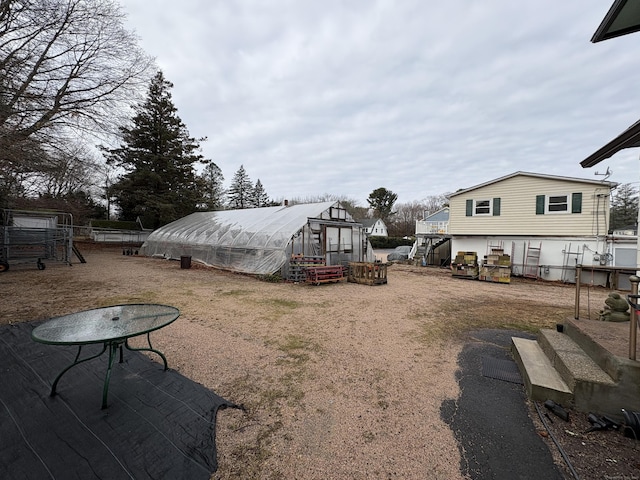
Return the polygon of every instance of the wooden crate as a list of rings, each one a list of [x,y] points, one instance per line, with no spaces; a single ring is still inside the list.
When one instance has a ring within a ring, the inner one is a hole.
[[[479,276],[479,280],[484,281],[499,283],[510,283],[510,275],[511,277],[510,267],[503,266],[499,265],[485,265],[480,269]]]
[[[349,265],[348,281],[350,282],[371,285],[381,285],[387,283],[387,264],[382,263],[362,262],[350,262]]]
[[[478,266],[460,265],[452,265],[451,270],[452,268],[452,276],[454,277],[474,279],[478,277]]]

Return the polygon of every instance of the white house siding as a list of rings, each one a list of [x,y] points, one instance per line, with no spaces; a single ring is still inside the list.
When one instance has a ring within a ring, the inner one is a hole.
[[[454,195],[450,197],[450,213],[449,234],[454,235],[484,235],[573,236],[607,235],[609,211],[609,184],[583,182],[553,178],[544,178],[528,175],[516,175],[511,177]],[[582,206],[581,213],[554,213],[536,214],[536,195],[570,195],[574,193],[582,193]],[[500,215],[466,216],[466,200],[489,200],[500,198]]]
[[[540,248],[537,273],[540,278],[557,281],[575,282],[575,264],[594,265],[614,265],[615,246],[607,239],[608,228],[610,183],[519,172],[479,186],[460,191],[450,197],[450,216],[449,231],[452,236],[452,255],[456,255],[458,251],[475,251],[480,260],[489,253],[491,246],[502,246],[505,253],[511,256],[513,275],[523,275],[528,247]],[[567,195],[570,199],[573,194],[581,194],[581,213],[571,213],[571,204],[566,212],[558,213],[548,212],[546,208],[543,214],[536,213],[536,196]],[[487,215],[467,216],[467,201],[490,200],[492,211]],[[606,273],[598,272],[590,274],[588,281],[596,285],[606,285]],[[493,215],[494,199],[499,199],[499,215]]]
[[[601,265],[600,260],[604,254],[613,254],[611,247],[604,239],[597,240],[592,237],[522,237],[504,236],[488,237],[470,236],[457,236],[452,238],[452,256],[456,255],[458,251],[476,251],[480,262],[489,253],[491,246],[501,245],[506,255],[511,255],[512,275],[523,275],[528,247],[540,248],[539,267],[537,271],[540,278],[552,281],[562,281],[573,284],[575,280],[575,268],[577,264],[586,265]],[[588,284],[592,280],[595,285],[606,285],[606,274],[601,272],[589,273]],[[613,265],[610,260],[608,265]]]

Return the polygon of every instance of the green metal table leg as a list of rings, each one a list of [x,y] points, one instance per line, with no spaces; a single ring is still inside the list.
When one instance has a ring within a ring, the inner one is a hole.
[[[147,340],[149,345],[148,349],[147,347],[138,348],[132,347],[128,344],[128,338],[125,342],[125,346],[128,350],[133,351],[150,351],[155,353],[161,357],[163,361],[164,365],[165,372],[168,368],[168,364],[165,356],[159,351],[153,348],[150,339],[150,333],[147,333]]]
[[[84,362],[91,360],[100,356],[106,351],[107,347],[107,343],[105,343],[102,350],[97,354],[86,358],[81,360],[78,360],[80,356],[82,348],[82,345],[79,346],[77,354],[73,363],[61,371],[55,379],[52,385],[50,396],[55,396],[58,382],[65,373],[73,367]]]
[[[116,354],[118,350],[121,346],[120,342],[108,343],[109,353],[108,365],[103,388],[102,409],[107,408],[107,400],[110,378],[112,367]],[[122,351],[120,351],[120,352],[122,356]]]

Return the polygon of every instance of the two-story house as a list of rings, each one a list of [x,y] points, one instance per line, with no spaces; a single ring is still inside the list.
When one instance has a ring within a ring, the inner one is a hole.
[[[596,265],[611,264],[613,253],[607,239],[611,189],[617,185],[611,182],[522,172],[515,173],[453,193],[449,198],[450,215],[449,222],[449,233],[452,237],[452,255],[460,251],[476,251],[480,260],[494,248],[500,248],[511,257],[512,274],[537,278],[575,282],[575,265]]]
[[[378,236],[387,237],[388,235],[386,224],[383,220],[378,218],[379,219],[364,219],[359,221],[363,226],[368,237],[369,236]]]

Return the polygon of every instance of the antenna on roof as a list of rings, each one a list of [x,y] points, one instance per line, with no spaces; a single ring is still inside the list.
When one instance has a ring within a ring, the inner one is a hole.
[[[601,174],[602,173],[597,172],[597,171],[594,173],[595,175],[604,176],[603,181],[607,180],[612,174],[613,172],[607,166],[606,172]]]

